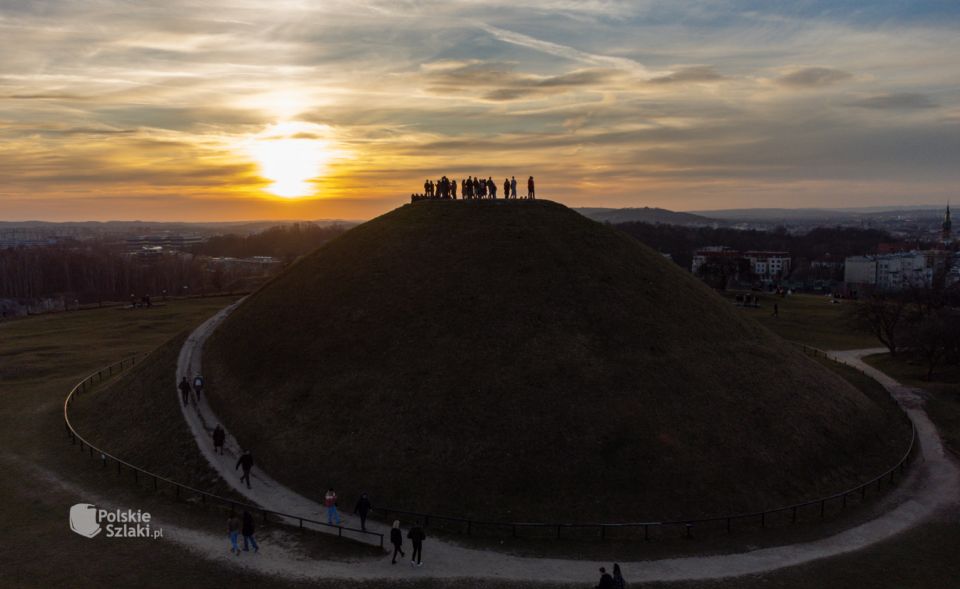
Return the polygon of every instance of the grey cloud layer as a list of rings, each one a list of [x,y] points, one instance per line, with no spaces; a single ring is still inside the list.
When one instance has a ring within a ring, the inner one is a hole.
[[[141,153],[145,161],[139,177],[156,185],[178,183],[206,192],[220,182],[258,183],[252,166],[225,161],[229,144],[256,133],[283,116],[330,125],[343,145],[362,155],[372,168],[350,168],[358,183],[466,166],[520,164],[562,180],[568,199],[592,197],[571,187],[600,170],[633,186],[669,180],[677,195],[692,194],[713,178],[721,186],[736,179],[744,192],[761,185],[842,180],[923,185],[932,195],[931,177],[947,185],[960,177],[943,153],[956,152],[960,73],[955,66],[960,40],[950,30],[925,21],[903,24],[775,13],[735,11],[722,2],[685,10],[670,2],[554,1],[258,2],[251,0],[149,3],[91,2],[0,2],[0,140],[15,146],[3,151],[5,176],[18,194],[46,187],[131,182],[137,174],[117,169],[122,156]],[[634,192],[609,193],[628,206]],[[61,145],[71,137],[81,142],[64,152]],[[189,172],[191,163],[208,171]],[[286,115],[278,106],[290,99]]]

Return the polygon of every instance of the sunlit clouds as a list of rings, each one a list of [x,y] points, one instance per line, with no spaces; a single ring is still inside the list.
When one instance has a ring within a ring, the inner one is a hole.
[[[224,0],[151,2],[0,2],[0,219],[106,219],[368,218],[402,203],[427,177],[537,176],[539,194],[578,206],[656,206],[684,210],[723,208],[941,203],[953,197],[960,177],[960,88],[958,11],[941,2],[808,2],[780,9],[766,2],[570,1],[282,1]]]

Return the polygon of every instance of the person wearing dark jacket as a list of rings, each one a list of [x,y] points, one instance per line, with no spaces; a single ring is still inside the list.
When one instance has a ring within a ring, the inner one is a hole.
[[[222,427],[218,424],[215,428],[212,434],[215,452],[223,456],[223,448],[225,440],[225,432]]]
[[[614,589],[614,584],[613,577],[608,573],[606,571],[604,567],[600,567],[601,577],[596,589]]]
[[[248,489],[251,488],[250,481],[250,474],[253,464],[253,458],[251,452],[248,450],[244,450],[237,462],[235,469],[242,467],[243,473],[241,477],[241,481],[242,483],[245,479]]]
[[[191,388],[186,376],[184,376],[181,381],[178,387],[181,392],[183,405],[186,406],[189,399],[189,395]]]
[[[253,547],[255,554],[260,549],[254,537],[255,529],[254,517],[247,511],[243,511],[242,522],[243,551],[249,551],[249,545]]]
[[[361,525],[361,529],[365,531],[365,523],[368,513],[372,509],[372,505],[366,493],[362,493],[355,507],[354,514],[358,514],[360,517]]]
[[[422,566],[422,544],[426,537],[425,533],[418,521],[408,532],[407,537],[412,541],[413,549],[411,560],[411,566]]]
[[[395,520],[390,533],[390,540],[394,547],[394,551],[393,555],[392,564],[396,564],[396,558],[398,553],[405,558],[405,554],[402,549],[403,538],[399,520]]]

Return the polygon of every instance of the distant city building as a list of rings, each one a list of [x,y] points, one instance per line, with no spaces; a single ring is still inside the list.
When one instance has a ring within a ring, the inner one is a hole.
[[[926,288],[931,287],[938,272],[943,273],[951,254],[943,250],[929,250],[892,253],[886,254],[848,257],[845,262],[844,281],[848,286],[866,286],[885,291],[897,291],[913,287]]]
[[[708,261],[735,260],[740,258],[740,252],[731,248],[724,246],[707,246],[696,250],[695,251],[692,259],[691,270],[693,274],[698,274],[700,270]]]
[[[844,282],[850,285],[858,285],[875,286],[877,282],[877,256],[854,256],[845,258],[844,271]]]
[[[726,263],[740,270],[734,278],[738,281],[746,281],[749,273],[750,282],[760,281],[767,284],[779,281],[790,273],[791,267],[791,258],[789,252],[775,251],[749,251],[742,253],[735,249],[724,246],[709,246],[695,250],[692,261],[691,270],[694,274],[698,274],[704,265],[711,262]]]
[[[789,252],[771,251],[748,251],[742,256],[750,262],[750,269],[754,276],[765,282],[769,282],[781,279],[785,276],[789,275],[791,266],[791,260]]]
[[[203,243],[206,239],[202,236],[196,235],[166,234],[159,234],[157,235],[146,235],[130,237],[126,238],[125,241],[128,251],[136,252],[146,247],[160,247],[173,250],[186,250],[195,245]]]

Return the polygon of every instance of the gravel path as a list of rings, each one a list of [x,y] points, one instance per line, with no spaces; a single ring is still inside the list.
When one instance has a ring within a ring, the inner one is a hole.
[[[960,470],[945,453],[936,430],[923,409],[922,397],[913,389],[904,386],[864,364],[860,358],[877,350],[861,350],[831,353],[837,359],[855,366],[881,381],[916,423],[922,458],[895,492],[911,493],[899,506],[865,523],[820,540],[729,555],[673,558],[620,564],[631,582],[702,580],[763,573],[858,550],[891,537],[922,522],[960,496]],[[391,566],[389,556],[380,560],[350,563],[302,559],[279,550],[264,549],[256,558],[244,559],[244,564],[268,574],[296,578],[348,578],[355,579],[437,577],[450,578],[491,578],[526,581],[595,583],[597,568],[611,563],[565,559],[520,557],[460,546],[448,541],[429,539],[424,543],[424,567]],[[250,500],[266,508],[325,521],[325,511],[318,502],[288,489],[255,465],[251,490],[241,484],[235,466],[240,446],[227,430],[226,456],[214,455],[210,432],[218,421],[205,400],[182,409],[203,455],[227,482]],[[193,332],[180,352],[176,379],[202,372],[201,351],[206,338],[236,305],[219,312]],[[203,533],[177,529],[176,541],[217,560],[230,560],[222,538],[212,544]],[[386,526],[368,521],[368,529],[386,534]]]

